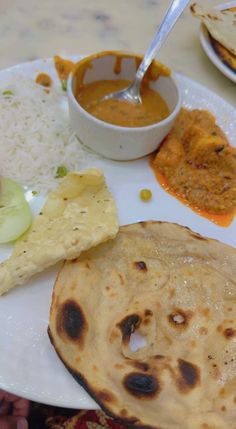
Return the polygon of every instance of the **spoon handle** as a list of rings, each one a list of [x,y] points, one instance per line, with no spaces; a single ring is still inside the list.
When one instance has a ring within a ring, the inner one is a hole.
[[[152,40],[150,45],[136,73],[135,81],[141,82],[144,75],[155,56],[158,50],[167,37],[168,35],[190,0],[173,0],[165,15],[163,20],[154,37]]]

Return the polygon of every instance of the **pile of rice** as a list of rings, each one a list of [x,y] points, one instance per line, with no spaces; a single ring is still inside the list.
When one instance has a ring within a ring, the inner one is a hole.
[[[69,125],[68,110],[65,93],[59,88],[52,88],[49,93],[45,92],[44,88],[34,82],[31,78],[20,75],[14,75],[8,83],[0,88],[0,175],[11,178],[33,190],[44,193],[53,188],[59,183],[55,177],[58,166],[64,166],[70,171],[88,167],[98,156],[82,145],[75,136]]]

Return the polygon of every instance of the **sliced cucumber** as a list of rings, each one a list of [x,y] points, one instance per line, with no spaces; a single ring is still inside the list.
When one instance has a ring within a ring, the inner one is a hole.
[[[16,182],[8,178],[1,178],[0,195],[0,208],[10,206],[15,204],[16,203],[21,202],[25,200],[24,195],[24,193],[22,187]]]
[[[0,243],[5,243],[13,241],[20,237],[29,227],[32,219],[31,212],[29,205],[25,200],[24,193],[20,185],[10,179],[2,178],[1,182],[0,205]]]
[[[15,205],[6,207],[0,209],[0,243],[5,243],[13,241],[20,237],[23,233],[27,230],[31,223],[31,213],[30,208],[27,202],[19,203]]]

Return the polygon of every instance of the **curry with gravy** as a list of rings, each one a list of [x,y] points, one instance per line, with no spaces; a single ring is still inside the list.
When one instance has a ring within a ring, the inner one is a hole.
[[[172,130],[163,142],[151,163],[157,178],[160,183],[165,189],[179,198],[184,202],[195,210],[203,214],[208,214],[208,218],[223,226],[227,226],[232,220],[235,213],[236,205],[236,149],[230,146],[224,133],[216,123],[214,117],[208,111],[195,109],[191,111],[183,108],[176,121]]]
[[[124,59],[131,58],[134,62],[136,70],[142,61],[142,56],[126,53],[114,51],[107,51],[95,54],[85,58],[76,65],[73,71],[76,82],[76,88],[75,93],[77,100],[82,107],[91,114],[100,120],[120,126],[131,127],[142,127],[156,123],[166,118],[170,114],[169,109],[164,99],[155,91],[151,87],[150,82],[157,80],[159,76],[170,76],[170,71],[168,68],[157,61],[153,61],[146,73],[142,82],[141,92],[142,100],[142,104],[132,104],[122,100],[100,100],[106,95],[112,92],[118,91],[127,87],[132,83],[129,80],[119,79]],[[110,80],[99,80],[89,83],[86,82],[85,77],[87,71],[93,67],[93,61],[101,57],[114,56],[114,64],[113,71],[117,78]]]
[[[148,87],[148,85],[144,84],[141,89],[141,93],[142,103],[135,104],[122,100],[115,99],[103,100],[104,96],[128,87],[131,83],[131,81],[125,80],[101,80],[83,85],[78,94],[77,99],[80,105],[88,112],[100,120],[120,126],[129,127],[141,127],[153,124],[159,122],[164,119],[170,114],[169,109],[166,103],[159,93]]]

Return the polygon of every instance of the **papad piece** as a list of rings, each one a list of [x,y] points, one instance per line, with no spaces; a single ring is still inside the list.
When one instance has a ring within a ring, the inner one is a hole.
[[[66,262],[55,283],[50,314],[49,333],[52,344],[69,371],[107,413],[116,418],[129,427],[152,429],[236,429],[236,249],[214,240],[203,237],[187,228],[166,222],[148,221],[121,227],[115,239],[82,253],[76,262]]]
[[[202,22],[207,28],[212,37],[220,43],[236,56],[236,10],[219,10],[212,8],[206,7],[198,3],[193,3],[190,8],[191,11],[195,17],[199,18]]]
[[[94,168],[79,172],[68,173],[56,190],[50,193],[43,208],[34,220],[30,229],[16,243],[9,259],[0,264],[0,295],[6,292],[15,286],[27,282],[34,274],[38,273],[62,260],[77,258],[81,252],[109,239],[114,238],[118,231],[118,220],[115,202],[106,185],[103,173],[99,170]]]

